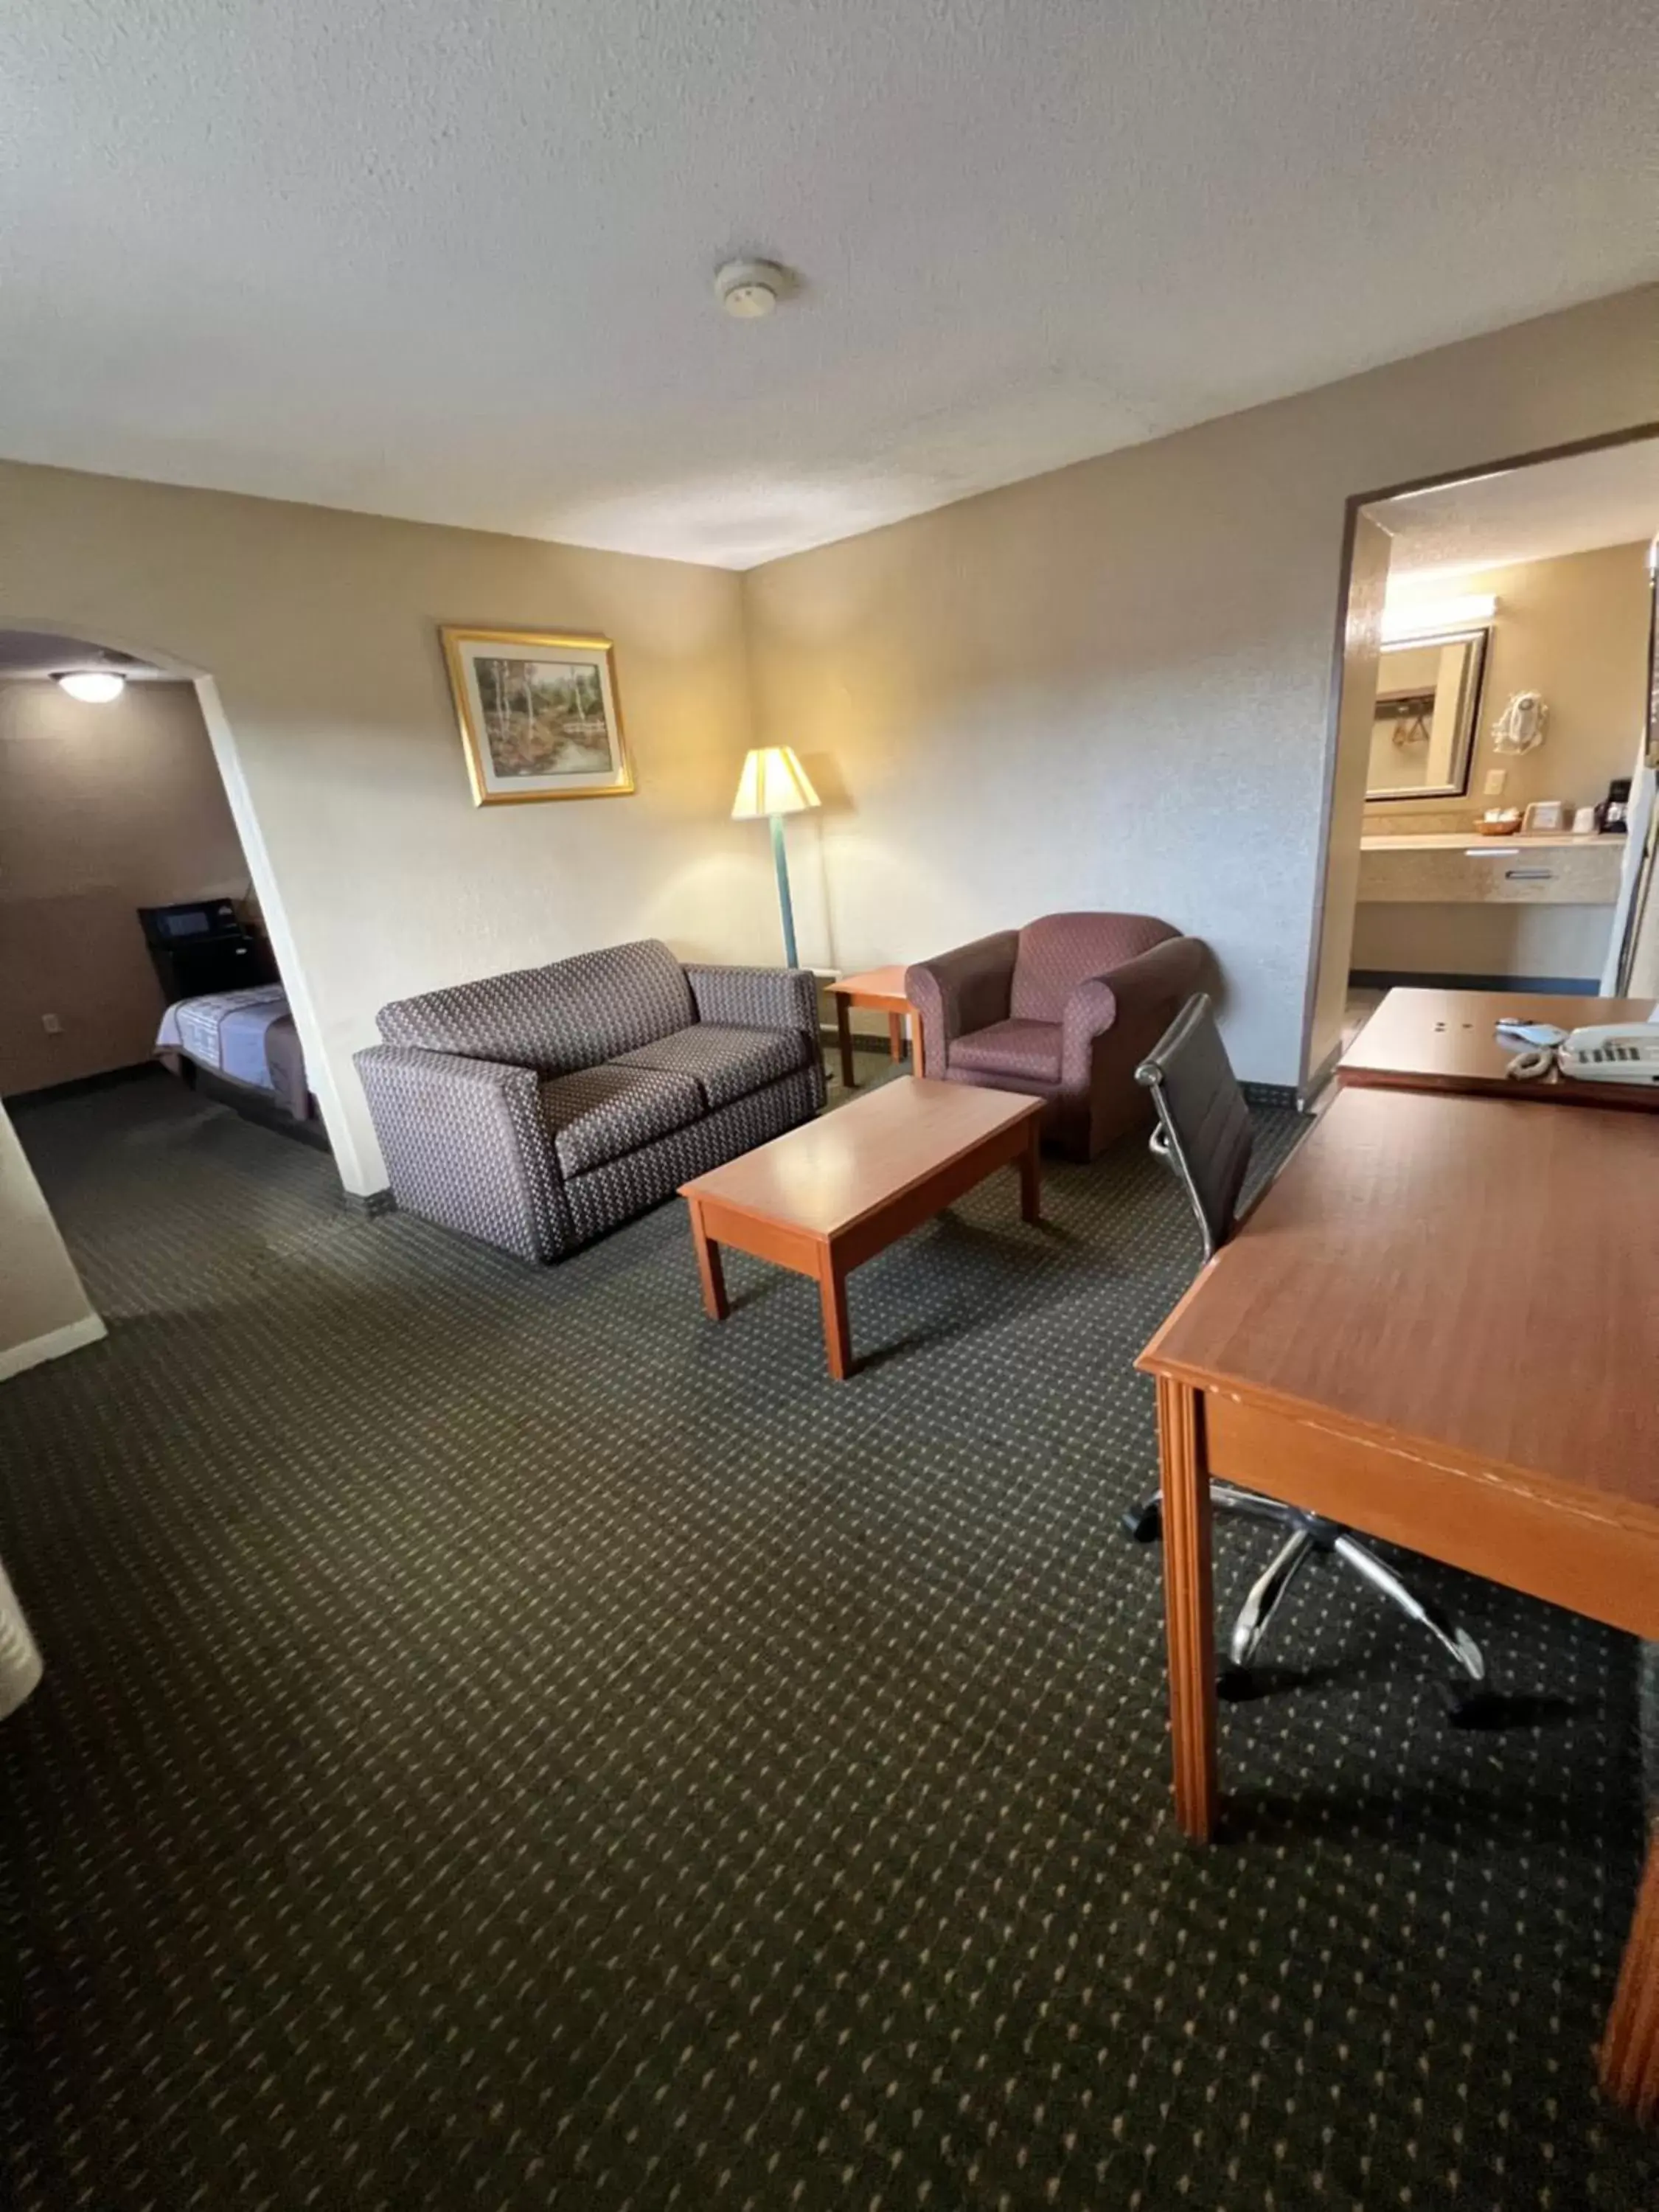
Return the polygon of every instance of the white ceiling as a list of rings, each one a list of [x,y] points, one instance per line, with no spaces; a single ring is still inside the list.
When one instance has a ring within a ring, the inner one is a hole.
[[[1659,24],[1651,0],[11,0],[0,27],[0,452],[10,456],[742,566],[1659,274],[1652,105]],[[712,302],[712,270],[738,252],[769,252],[802,272],[800,296],[767,323],[733,324]]]
[[[0,630],[0,681],[47,678],[62,672],[102,669],[114,670],[131,679],[166,678],[166,672],[131,655],[59,633],[21,630]]]
[[[1650,438],[1375,504],[1367,510],[1391,533],[1389,588],[1407,577],[1419,583],[1465,571],[1498,568],[1651,539],[1659,529],[1659,438]]]

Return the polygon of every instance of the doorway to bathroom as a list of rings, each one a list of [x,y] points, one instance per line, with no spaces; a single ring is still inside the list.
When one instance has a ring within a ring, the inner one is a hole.
[[[1318,965],[1310,1000],[1304,1069],[1313,1089],[1389,988],[1400,985],[1619,996],[1639,957],[1652,875],[1656,533],[1659,533],[1659,435],[1651,433],[1354,503]]]

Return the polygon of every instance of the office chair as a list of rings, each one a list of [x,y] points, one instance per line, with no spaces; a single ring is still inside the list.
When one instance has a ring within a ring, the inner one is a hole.
[[[1152,1091],[1158,1121],[1151,1149],[1175,1170],[1200,1226],[1206,1262],[1233,1232],[1254,1139],[1249,1109],[1231,1070],[1206,994],[1193,996],[1137,1072],[1137,1080]],[[1285,1533],[1285,1541],[1251,1589],[1231,1632],[1230,1661],[1218,1682],[1221,1694],[1237,1699],[1255,1693],[1249,1668],[1277,1611],[1300,1570],[1316,1555],[1333,1556],[1437,1638],[1464,1677],[1450,1694],[1454,1717],[1469,1723],[1486,1717],[1485,1662],[1479,1645],[1435,1605],[1419,1597],[1352,1532],[1322,1516],[1212,1479],[1210,1493],[1216,1510],[1259,1521]],[[1157,1496],[1122,1516],[1126,1531],[1139,1541],[1155,1541],[1161,1534],[1161,1499]]]

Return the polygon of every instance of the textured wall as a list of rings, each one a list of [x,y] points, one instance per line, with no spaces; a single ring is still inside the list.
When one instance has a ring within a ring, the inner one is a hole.
[[[799,838],[804,954],[849,967],[922,956],[994,927],[1069,905],[1145,908],[1210,939],[1227,975],[1225,1032],[1244,1077],[1293,1083],[1302,1072],[1306,990],[1317,906],[1346,497],[1649,421],[1659,411],[1659,289],[1649,288],[1441,350],[753,571],[745,580],[758,711],[767,739],[794,743],[835,806]]]
[[[750,726],[738,578],[723,571],[64,471],[0,465],[0,626],[49,628],[179,661],[215,679],[209,714],[245,848],[295,1003],[313,1077],[348,1188],[368,1191],[386,1180],[349,1054],[374,1036],[374,1010],[390,998],[633,936],[659,933],[690,954],[735,957],[774,957],[777,941],[763,830],[727,818]],[[618,690],[639,782],[635,798],[473,808],[436,635],[441,622],[600,630],[616,640]]]
[[[77,703],[47,681],[0,684],[0,1092],[8,1095],[139,1062],[149,1055],[163,1000],[134,910],[139,906],[245,891],[248,873],[193,686],[179,684],[134,684],[111,705]],[[41,1024],[46,1012],[58,1017],[62,1033],[48,1036]]]

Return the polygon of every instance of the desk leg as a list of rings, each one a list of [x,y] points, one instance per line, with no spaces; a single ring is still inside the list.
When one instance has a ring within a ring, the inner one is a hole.
[[[832,1376],[838,1381],[849,1379],[853,1366],[845,1274],[830,1249],[826,1245],[820,1253],[818,1275],[826,1355]]]
[[[1028,1224],[1040,1224],[1042,1220],[1041,1199],[1041,1118],[1034,1115],[1029,1126],[1028,1142],[1018,1162],[1020,1180],[1022,1218]]]
[[[890,1048],[890,1058],[895,1064],[903,1060],[905,1047],[902,1017],[899,1013],[889,1012],[888,1018]]]
[[[1214,1836],[1218,1808],[1215,1660],[1210,1496],[1202,1440],[1203,1409],[1198,1391],[1161,1376],[1157,1382],[1160,1449],[1163,1539],[1175,1800],[1178,1825],[1190,1840],[1206,1842]]]
[[[709,1317],[719,1322],[726,1318],[729,1310],[720,1246],[706,1235],[701,1206],[690,1201],[690,1220],[705,1310]]]
[[[834,994],[836,1010],[836,1023],[842,1081],[844,1088],[849,1091],[855,1086],[850,1015],[850,1003],[847,994],[837,993]]]
[[[1659,1829],[1651,1836],[1635,1913],[1600,2055],[1600,2071],[1602,2088],[1612,2100],[1645,2122],[1659,2109]]]

